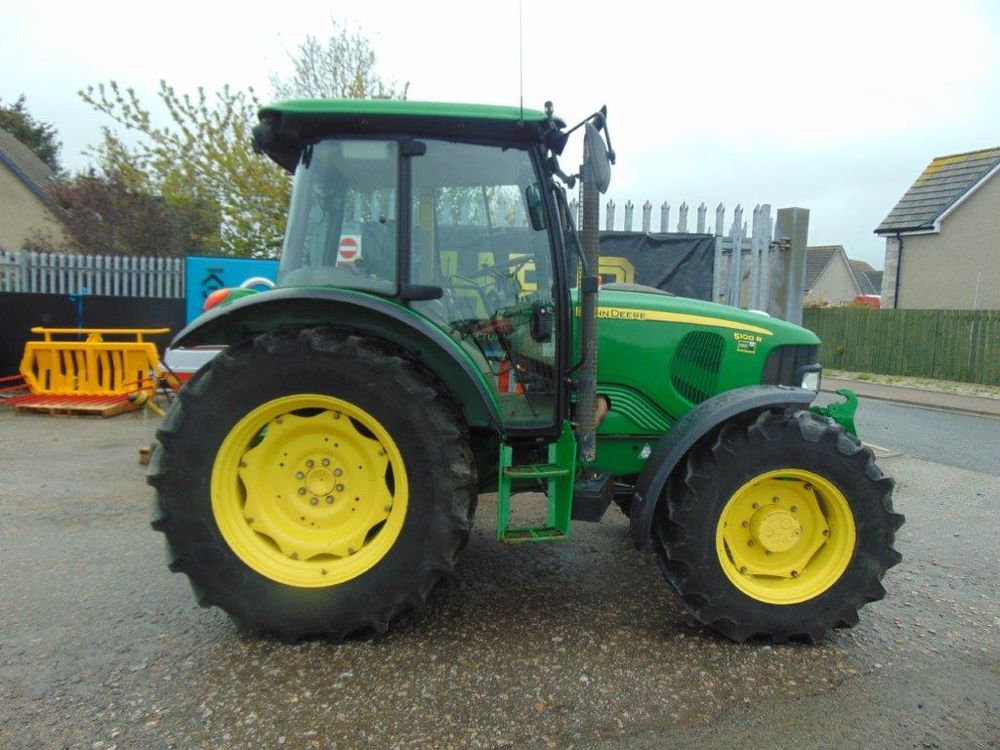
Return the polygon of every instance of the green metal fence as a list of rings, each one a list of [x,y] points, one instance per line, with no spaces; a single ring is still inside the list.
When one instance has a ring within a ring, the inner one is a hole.
[[[854,371],[911,376],[1000,385],[1000,310],[881,310],[846,307],[842,308],[811,308],[804,311],[803,325],[812,330],[821,338],[820,360],[824,367]]]

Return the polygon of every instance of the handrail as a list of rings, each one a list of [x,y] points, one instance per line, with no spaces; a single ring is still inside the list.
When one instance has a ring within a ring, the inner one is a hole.
[[[104,334],[109,335],[135,335],[137,342],[143,342],[143,335],[162,335],[170,332],[171,328],[138,328],[130,329],[108,328],[49,328],[38,326],[30,328],[32,333],[44,334],[44,342],[52,342],[51,335],[76,335],[83,334],[100,336]]]

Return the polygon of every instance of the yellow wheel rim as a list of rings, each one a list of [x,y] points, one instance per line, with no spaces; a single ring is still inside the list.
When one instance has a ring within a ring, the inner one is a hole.
[[[716,546],[719,563],[728,578],[740,591],[756,600],[772,604],[787,605],[803,602],[820,595],[836,583],[852,559],[856,543],[856,529],[853,514],[845,495],[833,484],[818,474],[800,469],[781,469],[759,475],[738,489],[724,507],[717,526]]]
[[[373,416],[352,403],[326,395],[303,394],[274,399],[249,412],[229,432],[216,454],[211,479],[212,510],[220,532],[233,552],[253,570],[272,580],[298,587],[323,587],[345,582],[365,573],[389,552],[402,530],[408,502],[407,476],[401,453],[388,432]]]

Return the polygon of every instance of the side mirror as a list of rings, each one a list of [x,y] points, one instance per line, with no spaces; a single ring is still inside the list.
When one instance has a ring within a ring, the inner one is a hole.
[[[610,184],[611,170],[611,161],[605,141],[601,136],[600,131],[588,121],[585,126],[584,151],[584,159],[582,179],[593,183],[601,194],[606,193]]]
[[[544,203],[540,189],[537,183],[529,184],[525,189],[525,201],[531,226],[536,231],[545,229],[547,226]]]

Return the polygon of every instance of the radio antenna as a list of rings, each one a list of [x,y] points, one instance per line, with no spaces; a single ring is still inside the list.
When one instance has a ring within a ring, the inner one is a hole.
[[[518,4],[519,16],[519,86],[520,108],[520,121],[523,122],[523,0],[519,0]]]

